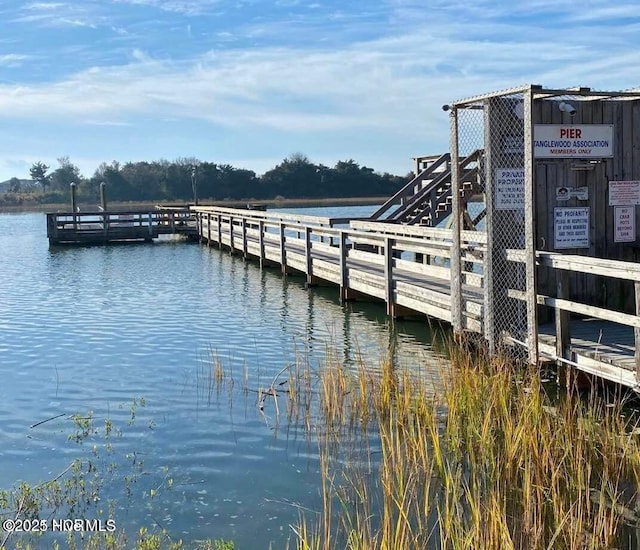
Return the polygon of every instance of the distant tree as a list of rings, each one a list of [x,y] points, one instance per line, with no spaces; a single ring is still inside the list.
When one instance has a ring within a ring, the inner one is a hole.
[[[57,158],[59,165],[50,176],[50,183],[52,190],[64,192],[68,190],[70,184],[73,183],[79,184],[82,182],[83,178],[78,167],[71,162],[68,156]]]
[[[131,193],[134,195],[136,200],[151,200],[161,198],[162,194],[161,188],[166,172],[163,166],[155,162],[151,163],[147,162],[128,162],[121,169],[122,176],[131,184]]]
[[[15,177],[14,177],[9,180],[9,192],[18,193],[21,191],[21,183],[19,179]]]
[[[106,190],[109,201],[123,201],[136,200],[135,192],[132,185],[123,174],[120,164],[114,160],[111,164],[103,163],[96,170],[92,178],[93,187],[98,188],[100,183],[104,182],[106,186]]]
[[[322,188],[318,184],[322,178],[318,171],[319,167],[311,162],[306,156],[300,153],[295,153],[271,170],[267,171],[261,178],[261,182],[264,188],[265,193],[270,197],[278,196],[291,197],[318,197],[324,194]]]
[[[30,174],[32,179],[38,184],[42,187],[43,192],[46,192],[46,188],[50,181],[50,177],[47,173],[49,166],[39,161],[34,163],[30,169]]]

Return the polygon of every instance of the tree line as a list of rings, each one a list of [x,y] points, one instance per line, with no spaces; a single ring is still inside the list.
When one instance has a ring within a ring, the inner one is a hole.
[[[261,200],[283,198],[324,198],[388,196],[394,193],[406,182],[408,178],[385,173],[381,174],[352,160],[340,161],[333,167],[312,163],[304,154],[293,154],[259,177],[254,171],[192,158],[183,158],[172,161],[162,160],[150,162],[102,163],[90,178],[84,177],[77,166],[67,157],[58,158],[59,166],[53,170],[41,161],[31,165],[30,174],[36,186],[28,189],[20,189],[20,180],[13,179],[10,188],[14,196],[37,195],[39,202],[63,203],[68,201],[70,182],[75,183],[78,199],[87,202],[99,202],[101,182],[105,183],[109,201],[194,201],[196,197],[200,200]]]

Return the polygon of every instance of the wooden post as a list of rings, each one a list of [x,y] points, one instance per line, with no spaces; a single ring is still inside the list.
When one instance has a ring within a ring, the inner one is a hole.
[[[207,214],[207,246],[211,248],[211,214],[209,211]]]
[[[385,290],[385,296],[387,315],[394,316],[395,309],[394,306],[394,299],[393,292],[394,288],[393,277],[393,263],[394,259],[393,248],[395,243],[393,238],[385,237],[384,254],[385,263],[384,264]]]
[[[55,214],[47,213],[47,236],[49,240],[49,245],[56,241],[57,234],[57,219]]]
[[[286,267],[286,256],[285,233],[285,225],[282,221],[279,226],[280,230],[279,232],[280,240],[280,253],[281,267],[282,273],[286,275],[287,272]]]
[[[636,379],[636,383],[640,383],[640,328],[636,327],[634,328],[635,346],[635,359],[636,371],[635,375]],[[635,310],[636,316],[640,316],[640,282],[636,281],[634,284],[635,296]]]
[[[243,257],[246,261],[247,257],[247,239],[246,222],[246,218],[243,217],[241,226],[242,230],[242,247]]]
[[[229,216],[229,223],[230,253],[233,254],[234,252],[234,245],[235,247],[234,238],[234,233],[233,226],[234,228],[233,221],[233,216]]]
[[[263,268],[265,264],[265,253],[264,234],[265,228],[263,219],[259,219],[259,253],[260,267]]]
[[[308,287],[313,284],[313,267],[312,256],[311,233],[311,229],[308,225],[305,228],[305,248],[306,270],[306,286]]]
[[[534,183],[535,172],[533,141],[533,91],[530,87],[524,94],[524,144],[525,214],[525,274],[527,337],[529,363],[536,366],[539,361],[538,338],[537,291],[536,245],[535,241],[536,227],[536,191]]]
[[[555,309],[556,348],[556,354],[559,358],[571,360],[570,354],[571,344],[570,317],[570,312],[556,308]],[[569,272],[562,270],[556,270],[557,278],[557,298],[563,300],[570,300],[569,277]]]
[[[73,215],[73,223],[74,231],[78,230],[77,229],[77,222],[76,213],[77,209],[76,190],[76,184],[72,182],[70,185],[71,201],[71,207]]]
[[[343,302],[348,299],[348,282],[347,259],[347,246],[346,242],[347,236],[346,231],[340,229],[339,236],[340,266],[340,300]]]
[[[153,236],[153,214],[154,213],[150,212],[148,214],[148,230],[149,238],[152,238]]]
[[[105,182],[101,182],[99,187],[100,191],[100,197],[101,205],[103,212],[107,210],[107,203],[106,188],[106,184]]]
[[[219,211],[217,214],[217,238],[218,248],[222,250],[222,230],[221,223],[222,225],[221,215]]]
[[[454,333],[459,333],[463,330],[462,315],[462,284],[461,243],[461,213],[459,160],[458,111],[456,106],[450,112],[451,122],[451,186],[452,208],[452,239],[450,265],[451,281],[451,314]]]

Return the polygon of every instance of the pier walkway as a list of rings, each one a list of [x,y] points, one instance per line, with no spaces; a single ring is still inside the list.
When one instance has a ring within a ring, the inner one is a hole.
[[[297,272],[305,276],[308,285],[332,284],[337,287],[342,300],[365,298],[382,301],[391,317],[426,316],[453,324],[453,308],[457,301],[461,304],[462,331],[486,335],[488,315],[492,315],[493,303],[484,283],[484,266],[488,235],[480,231],[461,231],[461,295],[452,292],[453,231],[449,229],[381,223],[361,220],[348,220],[212,207],[194,207],[198,234],[202,242],[257,261],[262,266],[277,266],[285,273]],[[541,308],[551,308],[556,322],[540,325],[536,333],[541,359],[562,361],[584,371],[632,388],[637,388],[639,362],[636,343],[640,322],[638,316],[571,301],[566,276],[559,276],[559,296],[537,295],[537,301]],[[590,258],[538,251],[538,264],[563,273],[577,271],[632,281],[637,289],[640,284],[640,266],[634,263]],[[523,307],[526,297],[523,292],[515,289],[505,289],[517,307]],[[523,262],[516,251],[507,251],[506,261]],[[528,341],[510,337],[512,344],[528,347]]]
[[[162,208],[164,209],[133,211],[75,212],[47,213],[47,236],[51,245],[71,244],[103,244],[117,242],[140,241],[149,241],[162,235],[175,234],[181,234],[195,237],[197,233],[194,217],[188,208]]]

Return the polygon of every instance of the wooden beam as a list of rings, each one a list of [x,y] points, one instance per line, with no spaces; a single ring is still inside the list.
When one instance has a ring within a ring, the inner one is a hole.
[[[533,135],[534,118],[533,113],[533,92],[530,88],[524,95],[524,164],[525,194],[524,200],[525,218],[524,238],[525,252],[525,287],[527,295],[526,307],[527,337],[527,343],[529,363],[533,365],[538,365],[539,358],[538,347],[537,284],[536,249],[535,237],[536,231],[536,198]]]
[[[311,231],[311,227],[307,226],[305,228],[305,248],[306,270],[306,275],[307,279],[306,282],[307,286],[312,286],[314,283],[313,271],[312,252]]]
[[[640,327],[634,327],[635,356],[636,371],[635,369],[636,384],[640,383]],[[634,282],[635,298],[635,311],[636,315],[640,320],[640,282]]]
[[[393,267],[394,257],[393,253],[394,241],[391,237],[385,237],[384,254],[384,265],[385,297],[387,314],[393,316],[394,291],[393,276]]]
[[[280,256],[281,270],[283,274],[287,275],[286,254],[286,246],[285,227],[285,223],[281,222],[279,225],[279,234]]]
[[[452,155],[451,170],[452,224],[452,240],[450,264],[451,290],[451,317],[454,333],[459,333],[462,329],[462,285],[461,240],[461,219],[461,213],[462,207],[460,195],[460,185],[461,177],[459,152],[458,117],[457,109],[453,108],[450,114]]]
[[[247,225],[246,227],[247,222],[246,218],[242,218],[241,228],[242,230],[242,249],[243,257],[246,261],[247,257]]]
[[[570,360],[571,335],[570,326],[570,314],[567,310],[556,308],[555,313],[556,341],[556,355],[561,358]],[[557,275],[557,294],[559,300],[565,301],[570,298],[569,281],[569,274],[565,271],[560,271]]]
[[[340,254],[339,258],[340,276],[340,300],[344,302],[348,299],[348,281],[347,258],[348,251],[347,246],[347,232],[341,230],[339,234],[339,246]]]

